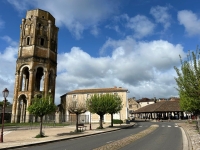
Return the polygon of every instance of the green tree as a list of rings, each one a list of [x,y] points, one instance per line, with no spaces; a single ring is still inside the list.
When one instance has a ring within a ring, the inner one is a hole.
[[[200,111],[200,67],[199,52],[198,47],[196,53],[194,52],[188,54],[187,60],[183,61],[182,60],[180,55],[181,66],[180,70],[178,67],[174,67],[177,73],[178,77],[175,78],[175,79],[177,83],[177,89],[179,93],[180,99],[180,105],[182,110],[191,112],[195,114],[195,115],[199,113]]]
[[[88,110],[92,113],[95,113],[99,115],[100,116],[100,120],[99,124],[100,122],[99,128],[102,129],[103,127],[103,117],[107,112],[108,102],[107,104],[106,96],[104,94],[100,95],[99,94],[95,94],[91,96],[87,101],[87,106]]]
[[[13,105],[8,101],[6,101],[6,107],[9,106]],[[4,103],[4,100],[0,101],[0,107],[3,107]]]
[[[68,101],[68,111],[73,114],[76,114],[76,132],[78,132],[78,118],[79,114],[85,113],[87,111],[86,104],[81,102],[74,101],[70,101],[69,103]]]
[[[95,113],[99,115],[100,117],[100,122],[99,128],[103,129],[103,116],[108,113],[112,114],[111,115],[111,126],[113,126],[113,114],[119,112],[122,108],[122,102],[120,97],[119,96],[107,93],[108,94],[100,94],[102,95],[96,94],[92,95],[87,101],[87,106],[88,110],[92,113]]]
[[[39,136],[42,137],[44,136],[42,131],[43,117],[44,116],[51,113],[56,111],[56,106],[53,101],[52,97],[48,95],[49,96],[43,96],[40,98],[35,97],[33,100],[33,103],[28,107],[28,111],[32,114],[39,117],[40,119],[40,131]]]
[[[113,127],[113,114],[118,113],[123,107],[121,98],[117,95],[109,94],[107,94],[106,96],[107,98],[107,102],[108,104],[107,111],[110,115],[111,113],[111,127]]]

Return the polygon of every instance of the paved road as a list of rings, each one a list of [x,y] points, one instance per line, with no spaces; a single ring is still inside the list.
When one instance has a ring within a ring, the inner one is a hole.
[[[176,125],[175,123],[171,122],[168,123],[164,122],[155,123],[149,122],[137,122],[136,126],[132,128],[124,129],[113,132],[97,135],[92,136],[88,137],[84,137],[75,139],[62,141],[58,142],[54,142],[47,144],[43,144],[41,145],[28,147],[22,149],[36,150],[40,149],[51,150],[79,150],[77,149],[91,150],[108,144],[113,143],[118,140],[120,140],[131,135],[134,135],[139,133],[147,129],[153,124],[158,124],[158,128],[152,132],[148,135],[140,139],[135,141],[128,145],[123,148],[125,150],[133,149],[146,150],[154,150],[161,149],[163,150],[167,148],[167,149],[180,150],[182,149],[182,137],[180,129]]]
[[[155,131],[140,139],[122,148],[121,150],[128,150],[132,149],[145,150],[183,150],[183,145],[182,134],[180,128],[174,123],[164,122],[161,122],[157,123],[159,126]],[[148,123],[146,124],[143,123],[138,125],[138,127],[140,127],[148,125]]]

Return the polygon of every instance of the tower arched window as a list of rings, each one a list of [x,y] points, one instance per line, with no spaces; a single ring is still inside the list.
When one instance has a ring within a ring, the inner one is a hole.
[[[43,90],[44,78],[44,69],[42,67],[38,67],[40,68],[37,68],[36,72],[35,81],[35,90],[38,91],[42,91]]]
[[[27,37],[26,41],[26,45],[30,45],[30,37]]]
[[[40,41],[40,46],[44,46],[44,42],[45,42],[44,38],[41,38]]]

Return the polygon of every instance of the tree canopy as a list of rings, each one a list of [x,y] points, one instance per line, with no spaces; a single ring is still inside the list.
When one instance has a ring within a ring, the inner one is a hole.
[[[108,105],[107,109],[107,113],[111,114],[111,127],[113,127],[113,114],[118,113],[123,107],[121,98],[117,95],[112,94],[108,94],[107,96],[107,100],[109,104]]]
[[[86,112],[87,111],[86,104],[82,102],[76,101],[71,100],[73,101],[68,101],[68,106],[67,104],[68,110],[69,112],[73,114],[76,114],[76,132],[78,132],[78,115]]]
[[[196,52],[192,52],[188,54],[187,60],[183,61],[182,60],[180,55],[181,66],[180,70],[178,67],[174,67],[177,73],[178,77],[175,78],[175,79],[177,83],[177,89],[179,93],[180,99],[180,105],[182,110],[192,112],[196,114],[200,112],[200,65],[199,54],[199,50],[198,48]]]
[[[36,97],[31,101],[33,101],[31,105],[28,107],[28,111],[32,114],[36,116],[39,116],[40,118],[40,134],[41,138],[43,136],[42,129],[43,116],[51,113],[56,111],[56,105],[54,103],[52,98],[50,97],[52,96],[43,96],[40,98]]]
[[[56,105],[54,103],[52,98],[51,97],[51,96],[44,96],[40,98],[35,97],[33,100],[33,103],[28,107],[28,111],[32,114],[36,116],[37,116],[41,117],[50,113],[55,112],[56,108]]]
[[[95,113],[99,115],[100,117],[100,128],[103,128],[103,122],[102,124],[103,117],[105,114],[110,113],[111,115],[111,127],[112,125],[112,115],[115,113],[119,112],[122,108],[122,102],[120,97],[119,96],[107,93],[108,94],[95,94],[91,96],[92,97],[87,100],[87,105],[88,109],[91,113]]]
[[[8,101],[6,101],[6,107],[9,106],[13,105]],[[4,104],[4,100],[0,101],[0,106],[1,108]]]

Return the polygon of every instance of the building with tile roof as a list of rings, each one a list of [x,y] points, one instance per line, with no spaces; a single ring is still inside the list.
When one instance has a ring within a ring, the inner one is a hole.
[[[117,86],[110,88],[103,88],[85,89],[79,89],[68,92],[65,94],[61,96],[61,100],[62,112],[63,117],[62,117],[64,121],[70,121],[70,116],[74,115],[69,113],[67,106],[68,102],[75,100],[78,102],[86,102],[87,99],[92,95],[97,94],[101,94],[110,93],[119,95],[122,99],[123,108],[122,109],[119,113],[113,115],[114,120],[115,119],[119,119],[124,120],[128,118],[128,110],[127,95],[128,89],[127,89],[120,87],[115,87]],[[79,116],[85,116],[81,119],[80,117],[79,120],[81,122],[89,123],[91,119],[91,122],[99,122],[99,116],[96,114],[92,114],[88,111],[83,114]],[[109,114],[105,114],[107,115],[104,115],[104,122],[110,122],[111,120],[111,118]]]
[[[155,119],[155,118],[160,119],[171,119],[171,118],[176,116],[178,120],[184,117],[184,114],[180,107],[180,103],[178,98],[172,98],[169,100],[161,100],[149,105],[142,107],[135,111],[134,112],[135,114],[139,114],[140,116],[140,118],[144,118]]]

